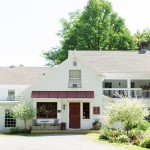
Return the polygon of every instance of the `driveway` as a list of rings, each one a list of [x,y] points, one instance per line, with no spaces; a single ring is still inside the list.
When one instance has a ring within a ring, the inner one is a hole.
[[[86,135],[41,135],[39,136],[0,136],[0,150],[119,150],[121,149],[117,148],[111,146],[105,145],[91,141],[86,139]]]

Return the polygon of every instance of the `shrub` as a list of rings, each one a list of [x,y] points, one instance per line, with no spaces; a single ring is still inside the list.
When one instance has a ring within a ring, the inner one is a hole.
[[[22,134],[26,134],[31,133],[31,128],[29,129],[21,129],[20,132]]]
[[[109,137],[109,142],[112,143],[116,142],[116,138],[114,137]]]
[[[10,134],[22,134],[31,133],[31,128],[27,129],[22,129],[18,127],[15,127],[10,129]]]
[[[148,138],[143,139],[141,143],[140,144],[141,147],[150,148],[150,137],[146,137]]]
[[[131,139],[129,140],[133,140],[136,136],[136,131],[134,130],[132,130],[128,132],[128,137]]]
[[[138,124],[137,127],[139,129],[145,131],[149,128],[150,128],[150,123],[148,121],[144,120]]]
[[[109,107],[108,108],[108,112],[107,112],[105,117],[107,118],[107,122],[111,125],[119,121],[120,122],[121,122],[127,133],[128,136],[128,131],[135,127],[137,124],[138,123],[144,119],[144,117],[148,115],[149,113],[146,107],[146,104],[141,100],[125,98],[124,98],[114,103]]]
[[[18,127],[14,127],[10,129],[10,134],[19,134],[20,132],[20,128]]]
[[[116,130],[112,131],[111,132],[111,136],[115,138],[119,136],[120,134],[120,132]]]
[[[119,135],[116,139],[117,142],[121,143],[125,143],[129,142],[129,139],[127,135]]]
[[[99,138],[102,139],[109,140],[109,138],[111,134],[112,130],[110,129],[102,129],[101,131],[100,129],[100,134]]]

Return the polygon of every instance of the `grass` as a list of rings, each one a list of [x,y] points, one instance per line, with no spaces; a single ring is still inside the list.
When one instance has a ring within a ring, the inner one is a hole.
[[[139,146],[126,144],[118,143],[109,143],[109,142],[105,140],[99,139],[99,134],[97,133],[92,133],[87,135],[87,139],[97,142],[104,144],[111,145],[117,147],[119,147],[125,150],[148,150],[148,148],[143,148]]]
[[[0,136],[38,136],[42,134],[35,133],[23,134],[16,134],[4,133],[0,133]]]

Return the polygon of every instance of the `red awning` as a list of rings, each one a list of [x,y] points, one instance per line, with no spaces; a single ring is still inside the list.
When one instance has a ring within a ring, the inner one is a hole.
[[[31,99],[32,98],[94,98],[94,91],[32,91]]]

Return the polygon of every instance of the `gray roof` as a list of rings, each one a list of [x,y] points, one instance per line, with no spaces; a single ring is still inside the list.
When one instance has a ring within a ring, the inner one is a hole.
[[[150,52],[148,51],[144,54],[139,54],[138,51],[69,51],[69,56],[74,55],[75,55],[83,59],[84,60],[99,72],[104,73],[150,73]]]
[[[0,85],[6,85],[10,84],[17,85],[30,85],[37,81],[53,69],[49,67],[27,67],[19,66],[17,67],[11,67],[13,68],[7,67],[0,67]]]

